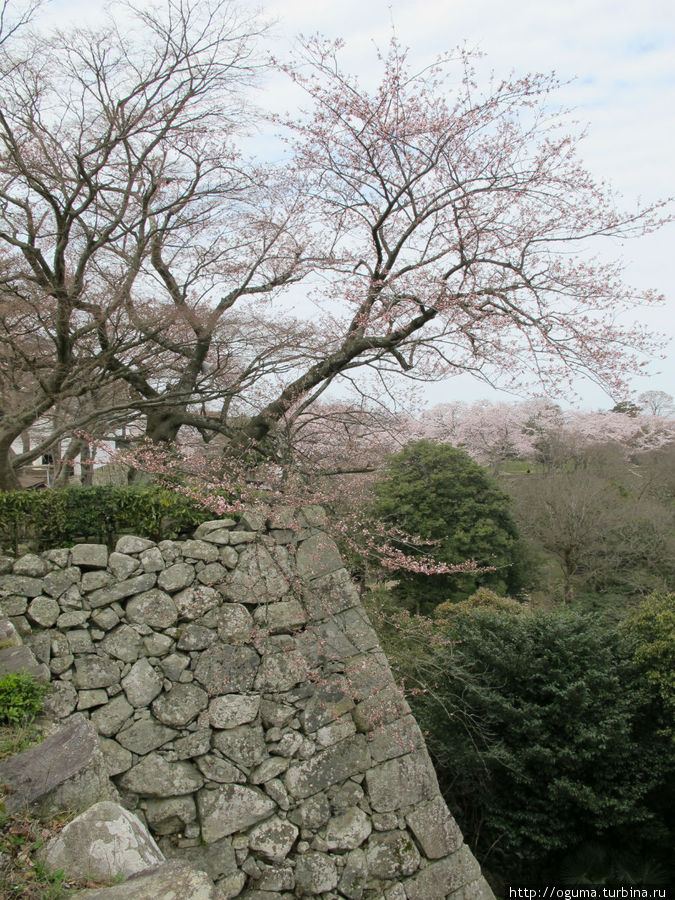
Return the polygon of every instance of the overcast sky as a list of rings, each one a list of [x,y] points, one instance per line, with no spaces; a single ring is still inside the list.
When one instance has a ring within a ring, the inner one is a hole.
[[[562,103],[575,107],[577,120],[589,129],[581,155],[595,177],[608,179],[629,201],[641,195],[646,201],[675,194],[675,17],[671,0],[429,0],[272,0],[263,6],[264,17],[274,22],[273,32],[278,53],[290,48],[296,35],[318,33],[345,39],[344,67],[362,74],[366,83],[375,66],[374,44],[384,49],[394,28],[401,43],[410,47],[413,61],[423,64],[438,54],[461,44],[484,52],[480,70],[487,77],[492,70],[498,77],[532,71],[551,72],[570,82],[561,92]],[[675,224],[655,235],[607,248],[627,263],[626,281],[639,288],[653,287],[666,295],[668,303],[663,309],[639,315],[641,320],[675,335]],[[507,399],[468,379],[455,379],[444,388],[436,386],[429,391],[429,401],[478,398]],[[73,22],[105,5],[97,0],[51,0],[50,9],[61,24]],[[670,347],[669,360],[652,366],[663,373],[634,383],[636,390],[659,389],[675,394],[674,346]],[[579,385],[585,407],[606,408],[610,401],[596,387]],[[281,85],[274,84],[274,102],[284,103]]]

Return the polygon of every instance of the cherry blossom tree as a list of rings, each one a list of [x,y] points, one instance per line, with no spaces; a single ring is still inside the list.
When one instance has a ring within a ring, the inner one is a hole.
[[[201,3],[190,8],[179,0],[168,0],[163,18],[150,11],[135,11],[135,28],[126,35],[113,23],[93,33],[84,29],[48,35],[23,29],[8,24],[0,51],[0,242],[3,251],[0,286],[0,354],[4,370],[0,424],[0,487],[16,484],[10,453],[14,440],[58,403],[62,404],[101,390],[124,376],[143,400],[151,363],[156,365],[158,340],[148,341],[148,316],[139,322],[128,299],[146,264],[162,277],[168,236],[196,229],[218,201],[242,177],[235,174],[228,149],[230,133],[242,122],[241,88],[250,81],[254,65],[251,51],[258,24],[236,13],[226,0]],[[90,423],[89,413],[66,426],[71,432]],[[152,326],[158,338],[166,323]],[[188,354],[188,366],[195,366],[194,354]]]
[[[417,421],[418,432],[431,439],[463,447],[475,460],[497,472],[501,463],[509,459],[518,459],[539,465],[546,471],[553,471],[568,465],[583,467],[592,448],[602,445],[617,445],[624,457],[660,449],[675,441],[675,420],[662,415],[638,414],[631,416],[612,411],[564,411],[556,404],[540,399],[509,404],[480,401],[473,403],[440,404],[424,412]]]
[[[544,420],[544,413],[550,411],[550,407],[528,403],[495,403],[485,400],[472,403],[439,404],[421,415],[420,424],[427,437],[438,441],[451,443],[466,450],[477,462],[490,468],[494,476],[498,474],[502,463],[510,459],[534,459],[537,441],[544,429],[544,421],[550,427],[550,415]]]
[[[467,54],[452,54],[417,72],[395,40],[381,59],[381,81],[369,90],[339,66],[339,44],[307,40],[297,60],[280,68],[306,93],[307,111],[275,122],[290,144],[282,165],[247,160],[237,148],[237,132],[254,117],[241,96],[256,67],[251,48],[260,28],[224,0],[168,1],[164,12],[138,12],[135,38],[113,27],[92,33],[13,36],[2,47],[0,138],[0,240],[3,245],[0,350],[16,377],[4,384],[0,430],[0,487],[12,483],[11,443],[58,402],[78,413],[64,428],[73,434],[92,425],[90,396],[102,419],[141,419],[149,438],[171,444],[188,430],[240,461],[253,453],[281,464],[292,432],[310,434],[314,405],[335,402],[327,391],[350,384],[363,392],[363,374],[393,394],[396,375],[423,382],[465,371],[492,383],[541,385],[564,392],[571,378],[583,373],[616,393],[656,344],[640,327],[620,327],[618,311],[659,299],[624,286],[619,265],[601,264],[589,255],[597,239],[638,236],[658,227],[666,215],[662,203],[621,211],[610,189],[593,181],[577,158],[577,142],[553,107],[557,83],[553,77],[533,76],[477,87]],[[493,467],[527,440],[527,432],[509,427],[496,457],[480,451]],[[313,311],[291,315],[287,291],[291,284]]]
[[[621,446],[627,456],[659,449],[675,440],[675,420],[649,414],[639,414],[634,417],[611,411],[594,413],[584,412],[569,413],[565,426],[566,432],[575,436],[582,448],[601,443],[615,443]]]
[[[300,406],[307,411],[330,386],[351,381],[365,369],[386,386],[394,374],[422,380],[468,371],[490,382],[498,377],[512,384],[536,380],[545,387],[563,389],[569,377],[584,372],[615,391],[655,345],[639,327],[623,329],[616,324],[616,308],[657,301],[654,294],[633,292],[620,282],[620,267],[594,262],[586,253],[589,242],[601,237],[636,236],[660,225],[661,205],[620,212],[610,191],[592,181],[576,158],[576,141],[564,133],[550,106],[556,81],[539,76],[496,85],[481,95],[472,80],[469,58],[447,58],[419,74],[409,71],[405,53],[395,42],[382,60],[383,80],[372,93],[339,68],[339,47],[316,40],[306,43],[302,59],[285,70],[305,91],[310,105],[306,117],[277,123],[292,135],[288,176],[302,182],[303,216],[312,225],[296,248],[296,269],[289,265],[283,278],[298,280],[307,272],[323,279],[324,288],[312,288],[311,298],[319,310],[309,340],[291,362],[271,363],[276,377],[257,382],[251,398],[248,383],[238,381],[218,415],[218,428],[229,438],[228,449],[264,442]],[[449,86],[444,81],[458,63],[461,77]],[[173,423],[198,424],[183,413]]]
[[[620,267],[589,261],[582,251],[592,238],[641,234],[659,225],[660,205],[619,212],[610,191],[594,182],[576,158],[576,144],[549,111],[556,80],[537,76],[496,84],[482,94],[471,79],[470,60],[448,58],[417,74],[409,69],[405,53],[394,41],[382,62],[383,80],[372,93],[339,68],[338,46],[315,40],[306,43],[302,64],[288,72],[306,92],[312,108],[306,121],[285,123],[295,131],[296,167],[306,178],[317,222],[331,251],[324,268],[331,276],[325,299],[331,315],[319,360],[285,385],[277,397],[252,418],[248,433],[258,439],[298,401],[341,373],[357,366],[373,366],[383,375],[395,371],[426,379],[467,370],[489,381],[497,372],[515,382],[535,376],[550,388],[572,373],[584,372],[615,390],[629,372],[640,366],[639,352],[651,346],[641,328],[624,330],[616,324],[616,309],[657,299],[651,294],[634,293],[620,282]],[[443,82],[457,62],[463,75],[448,88]]]

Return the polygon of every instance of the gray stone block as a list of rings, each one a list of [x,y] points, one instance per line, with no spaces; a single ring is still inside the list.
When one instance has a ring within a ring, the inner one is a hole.
[[[123,536],[116,542],[115,552],[121,554],[138,554],[155,546],[154,542],[147,539],[140,538],[135,536]]]
[[[339,570],[344,567],[338,548],[334,541],[326,533],[321,533],[310,536],[298,545],[296,560],[298,575],[305,580],[311,580]]]
[[[371,760],[364,735],[355,735],[317,754],[308,760],[292,765],[286,773],[284,784],[291,795],[297,798],[304,798],[316,793],[331,785],[339,783],[354,775],[365,772],[370,766]]]
[[[425,747],[424,740],[418,725],[412,716],[406,716],[385,725],[377,727],[368,733],[368,745],[374,762],[380,762],[410,753]]]
[[[67,634],[67,640],[70,652],[75,655],[94,653],[95,649],[90,635],[88,629],[72,629]]]
[[[125,662],[133,663],[142,655],[144,647],[142,639],[135,630],[123,622],[116,628],[108,633],[103,639],[101,643],[101,649],[109,655]]]
[[[114,580],[114,575],[110,572],[100,569],[92,569],[94,570],[84,572],[80,584],[80,588],[83,593],[87,593],[99,589],[106,587],[112,584]]]
[[[338,874],[335,862],[328,854],[317,852],[309,852],[298,857],[296,864],[296,887],[299,896],[320,894],[334,889],[338,883]]]
[[[60,570],[49,572],[44,578],[42,582],[43,586],[43,592],[55,598],[59,598],[72,586],[80,582],[81,575],[80,571],[75,568],[71,567],[64,570]]]
[[[199,525],[194,534],[194,537],[201,540],[209,540],[210,535],[221,530],[227,530],[231,529],[236,525],[236,521],[231,518],[223,518],[223,519],[208,521]]]
[[[0,615],[10,618],[15,619],[19,617],[23,618],[23,614],[27,611],[28,605],[28,598],[24,596],[19,596],[9,595],[0,600]]]
[[[266,628],[270,634],[292,633],[306,623],[307,617],[303,608],[297,599],[292,599],[267,605],[256,610],[254,617],[256,624]]]
[[[128,702],[136,708],[147,707],[160,693],[162,689],[162,680],[145,657],[136,661],[127,675],[122,680],[122,686]]]
[[[195,677],[206,690],[209,696],[213,696],[251,690],[260,664],[260,658],[256,651],[248,647],[229,645],[212,647],[203,652],[194,670]]]
[[[158,577],[158,585],[162,590],[173,593],[181,590],[189,586],[194,580],[195,576],[194,567],[186,563],[177,563],[163,570]]]
[[[164,567],[164,561],[161,552],[158,547],[153,547],[143,551],[140,555],[140,561],[144,571],[147,572],[160,572]]]
[[[134,710],[123,695],[118,695],[113,698],[104,706],[100,707],[93,712],[91,716],[92,723],[101,734],[107,737],[111,737],[121,730],[133,714]]]
[[[255,689],[264,692],[284,692],[308,680],[310,673],[309,665],[300,651],[293,649],[282,652],[264,654],[260,668],[255,681]]]
[[[133,597],[127,604],[125,612],[128,621],[132,623],[147,625],[153,629],[162,630],[173,626],[178,618],[178,611],[175,603],[169,594],[157,587]]]
[[[51,677],[47,666],[38,662],[29,647],[24,645],[6,647],[0,650],[0,677],[5,674],[24,672],[34,676],[39,681],[47,683]]]
[[[118,784],[124,789],[143,796],[164,798],[183,795],[199,790],[203,783],[203,779],[194,766],[185,762],[171,762],[154,752],[142,758],[140,762],[122,776]]]
[[[260,821],[269,817],[275,809],[275,803],[256,788],[235,784],[228,784],[213,790],[201,790],[198,796],[199,815],[202,828],[202,838],[207,844],[236,832],[244,830]]]
[[[409,714],[410,714],[410,707],[397,686],[392,681],[391,685],[379,691],[374,690],[370,696],[358,703],[354,711],[354,721],[359,730],[366,733],[375,730],[379,730],[388,724]]]
[[[343,567],[336,571],[316,578],[305,585],[303,592],[303,604],[309,619],[317,621],[333,617],[343,611],[360,605],[360,599],[357,591],[352,583],[348,573]]]
[[[187,540],[182,542],[182,555],[186,558],[200,560],[206,562],[214,562],[219,559],[219,552],[217,547],[212,543],[207,542],[200,539]]]
[[[193,720],[199,713],[208,706],[208,694],[196,684],[177,684],[170,692],[163,694],[152,703],[152,710],[154,715],[161,723],[174,727],[183,727]]]
[[[83,710],[90,709],[101,705],[108,702],[108,695],[104,689],[95,689],[93,690],[84,690],[79,692],[78,697],[77,710]]]
[[[238,872],[237,862],[233,848],[231,838],[227,837],[213,843],[187,847],[177,847],[169,841],[162,841],[162,848],[168,858],[175,858],[189,863],[198,869],[207,873],[214,881],[218,881],[224,877],[230,876]],[[235,894],[225,896],[237,896]]]
[[[233,601],[254,604],[275,602],[288,593],[290,587],[289,582],[282,568],[265,547],[255,544],[242,551],[237,565],[222,589],[224,596]]]
[[[421,857],[410,834],[406,831],[396,830],[387,832],[373,834],[369,840],[365,850],[369,876],[384,879],[395,879],[410,876],[419,868]]]
[[[342,814],[331,819],[328,823],[326,830],[326,842],[328,849],[345,850],[353,850],[360,846],[370,835],[372,831],[372,825],[369,817],[364,811],[357,807],[352,807]]]
[[[406,892],[409,900],[444,900],[450,894],[475,881],[480,878],[480,867],[468,848],[465,844],[455,853],[429,865],[422,869],[412,878],[406,882]]]
[[[106,546],[102,544],[79,544],[71,547],[71,565],[79,567],[98,568],[106,568],[108,561],[108,550]]]
[[[337,719],[354,708],[354,702],[351,696],[346,678],[342,675],[331,675],[323,680],[321,684],[315,686],[311,696],[305,705],[302,719],[305,732],[311,734],[321,727]]]
[[[154,586],[157,576],[153,573],[145,573],[126,580],[95,591],[87,596],[87,600],[92,608],[109,605],[113,603],[148,590]]]
[[[371,806],[377,812],[385,812],[392,811],[423,802],[432,798],[439,792],[436,775],[425,750],[387,761],[370,769],[366,774],[366,781]]]
[[[163,746],[179,734],[176,730],[160,724],[149,717],[138,720],[123,730],[117,732],[116,741],[121,747],[138,755],[145,755]],[[130,765],[118,771],[125,771],[129,769]]]
[[[345,858],[345,865],[340,878],[339,885],[339,889],[342,894],[350,900],[361,900],[364,893],[367,877],[367,867],[365,854],[363,850],[359,849],[355,849],[347,854]]]
[[[406,815],[406,821],[413,833],[426,857],[430,859],[439,859],[459,849],[463,842],[463,837],[458,826],[440,795],[421,805]]]
[[[224,582],[227,576],[228,572],[227,568],[219,562],[212,562],[207,565],[197,573],[197,579],[204,585],[209,586],[219,584]],[[220,552],[217,558],[220,559]]]
[[[193,622],[185,625],[182,629],[177,642],[177,646],[178,650],[192,652],[190,651],[202,650],[212,645],[217,640],[217,633],[213,630]]]
[[[29,618],[35,623],[44,628],[49,628],[54,625],[58,618],[60,613],[60,606],[54,598],[46,596],[38,596],[32,600],[28,607],[27,613]]]
[[[35,554],[25,554],[14,562],[12,568],[12,573],[16,575],[40,578],[46,574],[50,567],[48,562]]]
[[[118,580],[125,580],[132,574],[141,568],[140,562],[132,556],[122,553],[114,552],[109,556],[108,566]]]
[[[212,745],[229,760],[236,765],[250,768],[259,764],[269,756],[265,741],[262,726],[245,725],[228,730],[215,732],[212,738]]]
[[[0,576],[0,598],[3,598],[12,596],[28,598],[32,598],[42,594],[42,580],[38,578],[20,575],[7,574]]]
[[[178,759],[185,759],[202,757],[209,752],[211,744],[211,728],[198,728],[198,729],[182,738],[175,740],[173,744],[174,750],[176,752]]]
[[[250,849],[261,854],[270,862],[280,864],[286,859],[299,833],[298,828],[291,823],[275,816],[258,825],[250,830],[248,843]]]
[[[196,821],[197,817],[196,803],[193,794],[188,795],[161,799],[152,799],[147,801],[145,814],[148,824],[157,835],[165,835],[181,833],[187,826]]]
[[[75,675],[73,680],[74,686],[78,689],[91,689],[109,686],[120,681],[120,666],[115,660],[103,657],[89,655],[75,660]]]
[[[104,759],[108,773],[111,777],[122,773],[128,770],[133,764],[133,758],[131,752],[121,747],[116,740],[103,738],[99,737],[99,743]]]
[[[208,781],[225,784],[238,783],[245,783],[247,780],[242,770],[229,761],[214,755],[207,754],[197,759],[197,765],[200,771]]]
[[[260,708],[261,700],[260,696],[255,694],[250,695],[234,694],[220,696],[211,701],[208,708],[210,725],[217,729],[229,729],[253,721],[257,716]]]
[[[232,530],[230,533],[229,542],[233,545],[238,545],[256,542],[257,535],[253,532],[241,530]],[[212,539],[213,535],[209,537]]]
[[[8,619],[0,619],[0,649],[7,649],[11,647],[17,647],[21,645],[22,641],[15,627]]]
[[[253,620],[249,612],[243,605],[236,603],[228,603],[208,612],[200,618],[200,623],[217,630],[219,640],[228,643],[245,643],[249,638],[254,626]]]
[[[56,719],[63,719],[70,715],[76,708],[78,701],[78,693],[70,682],[64,681],[57,681],[52,684],[51,690],[47,695],[44,702],[44,711]]]

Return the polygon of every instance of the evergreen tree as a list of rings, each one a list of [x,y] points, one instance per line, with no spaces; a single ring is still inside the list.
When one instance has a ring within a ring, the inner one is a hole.
[[[388,525],[398,527],[407,534],[438,543],[427,548],[440,563],[457,564],[472,559],[494,571],[453,575],[419,575],[412,573],[401,574],[397,592],[404,605],[425,613],[442,601],[464,599],[483,584],[499,592],[516,592],[521,586],[521,548],[516,527],[510,511],[510,499],[484,469],[472,460],[467,453],[450,445],[421,440],[409,444],[389,459],[385,478],[376,487],[375,515]]]

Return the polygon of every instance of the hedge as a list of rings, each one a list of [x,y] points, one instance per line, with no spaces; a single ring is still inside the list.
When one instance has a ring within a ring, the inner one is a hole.
[[[217,517],[182,494],[158,486],[124,487],[106,485],[93,487],[70,487],[63,490],[21,491],[0,492],[0,546],[16,554],[20,545],[26,545],[36,550],[69,546],[79,542],[107,543],[111,547],[120,535],[130,533],[156,540],[171,539],[191,532],[202,522]]]

